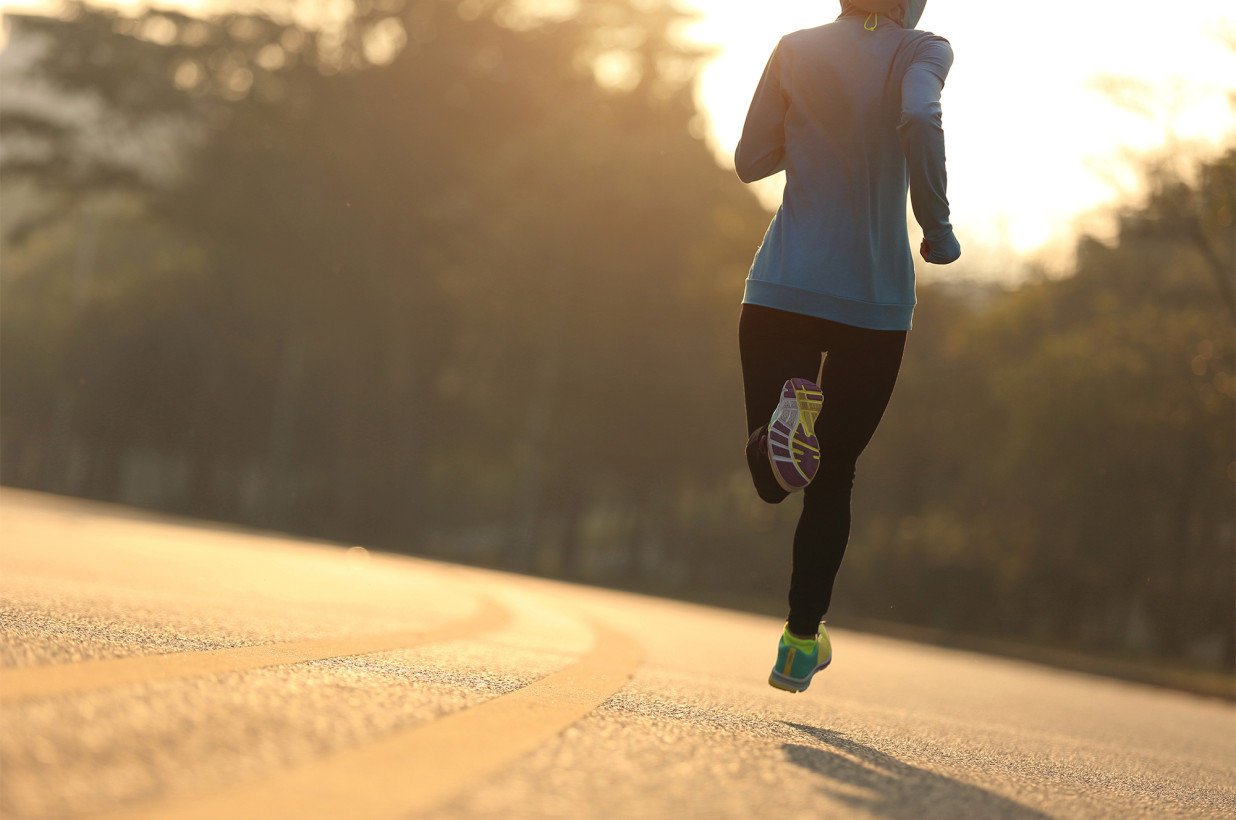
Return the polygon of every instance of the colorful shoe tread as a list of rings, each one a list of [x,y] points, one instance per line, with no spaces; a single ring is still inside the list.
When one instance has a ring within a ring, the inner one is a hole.
[[[819,465],[819,443],[815,433],[815,424],[822,406],[823,397],[819,387],[809,380],[794,377],[783,385],[781,401],[768,426],[768,455],[775,477],[782,488],[790,493],[805,489],[814,477]]]

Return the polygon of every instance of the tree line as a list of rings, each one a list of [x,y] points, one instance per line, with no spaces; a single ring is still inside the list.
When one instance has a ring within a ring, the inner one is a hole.
[[[259,13],[201,16],[153,9],[134,15],[73,3],[60,16],[14,16],[12,44],[32,44],[24,82],[59,95],[8,93],[0,121],[4,222],[0,311],[0,479],[11,484],[552,575],[673,592],[778,602],[786,575],[792,510],[761,507],[746,484],[735,324],[744,275],[769,216],[702,142],[692,83],[702,55],[674,37],[683,16],[667,1],[595,0],[560,18],[531,17],[517,2],[358,1],[343,24],[316,27]],[[902,376],[885,421],[859,467],[854,535],[836,611],[1101,650],[1139,651],[1233,666],[1234,365],[1232,310],[1236,150],[1181,173],[1149,169],[1150,195],[1125,216],[1116,242],[1081,241],[1073,272],[997,293],[924,285]]]

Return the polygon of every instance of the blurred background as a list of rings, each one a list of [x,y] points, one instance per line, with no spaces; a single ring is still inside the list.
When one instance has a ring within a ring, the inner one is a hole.
[[[742,186],[728,162],[763,63],[781,33],[835,18],[836,3],[615,0],[289,0],[261,3],[5,3],[0,86],[0,473],[2,483],[405,552],[782,613],[797,504],[761,505],[746,477],[736,327],[744,276],[779,196],[779,182]],[[1012,7],[933,0],[920,26],[950,36],[959,55],[944,100],[954,218],[966,253],[956,266],[921,271],[918,309],[900,381],[884,423],[859,466],[853,535],[830,622],[904,625],[1199,669],[1236,669],[1236,16],[1220,1],[1169,12],[1161,3]]]

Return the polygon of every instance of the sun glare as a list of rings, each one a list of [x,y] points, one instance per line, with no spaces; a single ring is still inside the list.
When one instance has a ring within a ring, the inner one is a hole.
[[[1106,202],[1135,194],[1136,180],[1128,155],[1153,151],[1165,145],[1212,145],[1231,138],[1236,124],[1231,97],[1236,88],[1236,13],[1228,0],[1199,0],[1178,11],[1149,0],[1114,5],[1091,0],[1067,4],[992,4],[969,0],[930,0],[919,26],[949,38],[957,57],[944,94],[944,112],[954,224],[968,244],[1026,254],[1052,242],[1072,241],[1076,219]],[[727,163],[739,138],[746,109],[767,57],[781,34],[831,21],[840,9],[836,0],[785,0],[759,5],[721,0],[688,0],[705,15],[689,34],[694,40],[719,46],[720,54],[705,70],[698,94],[710,117],[709,139],[720,160]],[[779,180],[761,191],[774,206],[780,194]]]
[[[1108,203],[1137,194],[1136,156],[1165,149],[1188,152],[1231,140],[1236,128],[1236,13],[1228,0],[1194,0],[1185,11],[1174,11],[1160,2],[1137,0],[1117,6],[1095,0],[1067,4],[992,4],[971,0],[930,0],[920,26],[949,38],[957,57],[945,91],[944,106],[954,223],[970,250],[1026,255],[1050,244],[1072,243],[1079,221]],[[730,164],[750,97],[767,57],[781,34],[831,21],[840,9],[837,0],[778,0],[761,4],[728,0],[676,0],[682,7],[698,9],[702,18],[687,30],[692,40],[716,47],[717,56],[705,67],[697,95],[706,115],[705,136],[721,164]],[[632,84],[630,68],[619,54],[598,64],[598,81],[617,89]],[[0,10],[52,9],[58,4],[39,0],[0,0]],[[756,186],[761,198],[772,208],[780,200],[780,178]],[[400,44],[396,33],[368,44],[378,57],[389,57]],[[227,5],[223,0],[184,0],[165,4],[195,8]],[[547,9],[570,7],[576,0],[527,0]],[[320,3],[313,8],[346,8],[346,4]],[[113,0],[113,5],[134,6],[137,0]],[[1092,217],[1086,229],[1097,230]]]

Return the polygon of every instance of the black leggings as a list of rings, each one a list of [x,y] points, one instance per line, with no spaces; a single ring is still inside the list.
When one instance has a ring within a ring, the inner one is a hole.
[[[830,604],[833,586],[850,536],[850,499],[857,459],[869,442],[885,410],[898,375],[907,333],[859,328],[819,318],[744,303],[740,319],[739,338],[746,407],[749,466],[761,497],[775,504],[786,496],[776,485],[766,458],[754,457],[753,451],[779,402],[784,382],[797,376],[817,381],[823,393],[823,407],[815,428],[821,452],[818,473],[804,492],[804,501],[793,544],[793,565],[789,595],[789,628],[797,635],[813,635]]]

